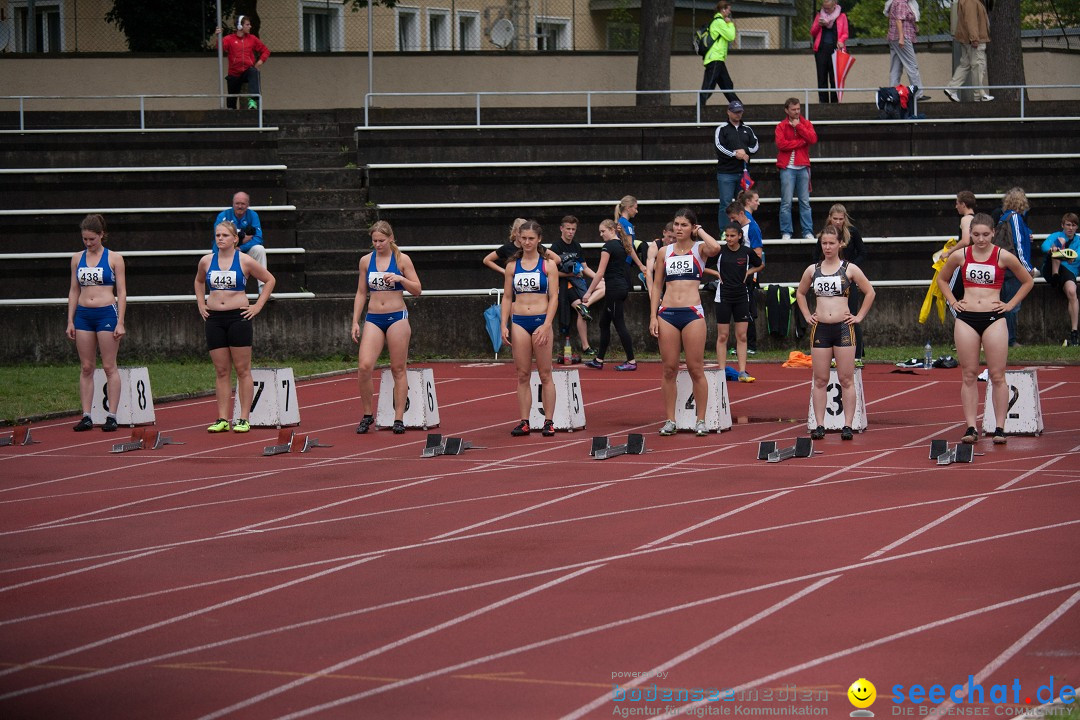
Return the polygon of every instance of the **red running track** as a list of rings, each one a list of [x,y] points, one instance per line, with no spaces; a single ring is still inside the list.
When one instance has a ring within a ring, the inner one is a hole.
[[[662,417],[658,365],[646,364],[636,373],[581,370],[589,425],[587,432],[511,439],[517,412],[511,366],[434,364],[443,431],[484,447],[459,456],[421,460],[424,432],[353,434],[359,411],[352,376],[300,382],[301,429],[335,446],[304,454],[261,457],[276,431],[209,436],[203,429],[214,413],[212,398],[157,406],[158,428],[187,445],[116,455],[107,452],[117,436],[70,432],[71,420],[34,426],[35,447],[0,447],[0,718],[534,718],[729,714],[794,712],[839,715],[852,711],[845,689],[860,677],[878,686],[877,717],[894,716],[893,686],[981,684],[987,696],[952,709],[1003,717],[1037,704],[1041,685],[1080,684],[1080,472],[1080,367],[1039,369],[1045,433],[996,446],[983,439],[974,464],[939,467],[928,460],[928,440],[962,433],[957,369],[898,374],[881,365],[863,371],[871,427],[850,443],[830,434],[814,457],[770,465],[755,459],[758,441],[804,435],[810,371],[758,365],[756,384],[730,384],[733,415],[747,419],[722,435],[662,438],[654,434]],[[649,454],[596,461],[587,456],[591,435],[645,431]],[[1007,705],[992,705],[990,689],[1017,681],[1021,690]],[[721,701],[694,703],[693,688],[730,692]],[[942,700],[902,708],[948,711]]]

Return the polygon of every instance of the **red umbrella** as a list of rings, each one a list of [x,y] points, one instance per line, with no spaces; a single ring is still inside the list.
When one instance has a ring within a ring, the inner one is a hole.
[[[838,101],[842,101],[844,88],[847,75],[856,60],[845,50],[837,49],[832,56],[832,61],[837,91],[837,95]]]

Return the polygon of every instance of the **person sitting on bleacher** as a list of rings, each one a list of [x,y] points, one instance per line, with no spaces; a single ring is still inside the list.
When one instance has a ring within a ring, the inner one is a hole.
[[[250,208],[250,196],[244,192],[238,192],[233,196],[232,207],[219,212],[212,227],[216,228],[220,223],[228,221],[236,227],[241,243],[238,249],[243,253],[247,254],[264,268],[268,267],[265,250],[260,219],[256,211]],[[262,287],[262,281],[259,285],[260,292]],[[210,244],[213,249],[214,242]]]

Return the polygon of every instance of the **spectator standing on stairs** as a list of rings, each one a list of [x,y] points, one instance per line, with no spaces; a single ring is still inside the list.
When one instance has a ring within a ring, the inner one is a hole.
[[[256,36],[251,34],[252,22],[249,16],[241,15],[237,18],[235,34],[222,37],[222,27],[217,27],[215,31],[223,51],[228,56],[228,68],[226,77],[228,93],[233,96],[239,94],[245,81],[250,95],[261,95],[261,73],[259,68],[265,63],[271,53],[268,47]],[[258,109],[258,103],[255,97],[248,97],[243,105],[248,109]],[[231,109],[237,109],[237,97],[228,97],[227,106]]]

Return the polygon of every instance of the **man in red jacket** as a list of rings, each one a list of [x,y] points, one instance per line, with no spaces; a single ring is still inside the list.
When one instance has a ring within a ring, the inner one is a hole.
[[[226,78],[229,95],[240,94],[244,82],[248,83],[248,92],[252,95],[259,95],[261,91],[259,68],[263,65],[270,55],[270,50],[251,31],[252,24],[250,17],[242,15],[237,18],[237,28],[234,34],[222,38],[222,27],[215,28],[224,52],[228,58],[228,69]],[[258,105],[255,98],[248,98],[247,109],[256,109]],[[228,97],[227,104],[230,109],[237,108],[236,97]]]
[[[781,194],[779,217],[783,241],[790,240],[793,233],[791,206],[793,195],[798,194],[800,223],[804,239],[814,240],[810,203],[810,168],[809,147],[817,142],[817,134],[809,120],[801,117],[801,102],[796,98],[789,98],[785,103],[786,118],[775,127],[775,140],[778,150],[777,165],[780,170]]]

